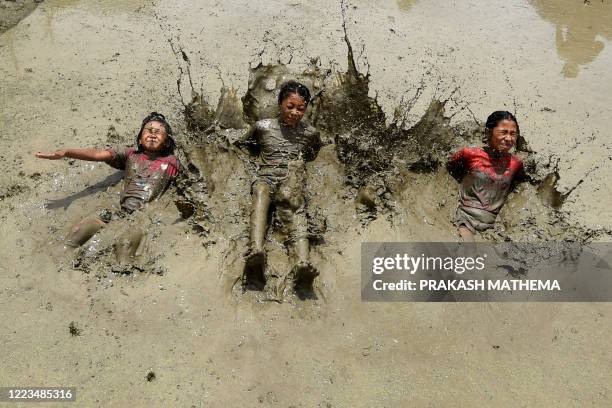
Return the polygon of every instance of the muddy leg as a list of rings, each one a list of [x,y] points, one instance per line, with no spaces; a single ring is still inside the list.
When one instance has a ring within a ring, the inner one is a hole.
[[[267,226],[267,219],[270,202],[270,186],[264,182],[257,182],[253,188],[252,206],[250,224],[250,250],[246,260],[245,270],[243,276],[243,283],[245,287],[252,287],[256,289],[262,289],[265,284],[265,277],[264,273],[265,267],[265,261],[264,242]]]
[[[119,262],[125,263],[134,258],[144,235],[144,231],[138,227],[130,228],[125,230],[114,244],[115,254]]]
[[[295,244],[295,248],[298,259],[298,262],[308,263],[309,261],[309,255],[310,247],[308,238],[302,238],[298,240],[297,240]]]
[[[76,248],[80,246],[90,239],[93,235],[101,229],[105,224],[103,221],[96,217],[89,217],[82,220],[78,223],[71,227],[70,231],[67,236],[65,240],[65,245]]]
[[[475,238],[473,233],[466,227],[462,225],[458,227],[458,232],[461,238],[464,242],[475,242]]]
[[[253,198],[250,224],[251,230],[250,234],[251,242],[251,248],[252,252],[263,252],[264,248],[264,242],[267,224],[267,217],[270,204],[270,186],[264,182],[257,182],[253,188]]]
[[[310,262],[310,245],[308,236],[307,223],[306,217],[302,208],[292,214],[293,222],[291,223],[294,230],[294,248],[297,258],[297,262],[293,269],[292,273],[294,282],[294,286],[296,290],[301,290],[311,291],[314,280],[320,273]]]
[[[319,271],[307,260],[300,259],[294,267],[292,271],[294,286],[296,290],[306,290],[311,291],[313,287],[314,279],[319,275]]]

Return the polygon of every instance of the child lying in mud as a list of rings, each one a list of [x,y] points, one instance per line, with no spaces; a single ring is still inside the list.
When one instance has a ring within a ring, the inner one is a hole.
[[[68,158],[91,161],[105,162],[112,167],[125,171],[124,186],[121,192],[119,216],[139,210],[147,203],[159,197],[169,185],[172,179],[178,175],[179,162],[173,154],[175,145],[172,135],[171,127],[162,114],[152,112],[143,120],[141,128],[136,140],[136,147],[100,150],[91,148],[59,150],[53,153],[36,153],[35,157],[53,160]],[[71,228],[66,240],[68,246],[77,247],[85,243],[111,219],[112,214],[106,210],[98,214],[85,218]],[[134,228],[125,243],[133,256],[142,238],[143,232],[138,228]]]
[[[257,178],[252,187],[252,208],[250,224],[250,248],[247,258],[243,281],[245,286],[262,287],[265,283],[265,274],[266,256],[264,248],[264,240],[266,234],[268,211],[272,201],[284,233],[293,247],[298,260],[291,272],[296,286],[310,286],[318,273],[309,260],[310,249],[305,211],[304,185],[305,169],[304,160],[312,160],[318,152],[320,145],[319,135],[313,127],[301,121],[310,101],[310,93],[307,87],[295,81],[289,81],[282,85],[278,99],[280,114],[278,118],[261,120],[255,123],[239,143],[259,152],[261,163],[258,169]]]
[[[495,111],[487,119],[485,127],[484,147],[466,147],[452,155],[447,164],[447,168],[450,174],[461,182],[459,200],[459,205],[456,211],[454,222],[458,229],[458,233],[464,241],[473,241],[475,232],[485,230],[493,227],[497,215],[506,201],[507,196],[516,183],[522,181],[526,178],[521,159],[509,152],[516,143],[519,132],[517,120],[509,111]]]

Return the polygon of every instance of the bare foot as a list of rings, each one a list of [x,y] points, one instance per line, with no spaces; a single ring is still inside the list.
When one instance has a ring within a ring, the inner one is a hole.
[[[266,284],[265,275],[266,257],[264,251],[252,251],[247,256],[243,276],[243,288],[247,290],[263,290]]]
[[[294,286],[295,290],[312,290],[313,283],[315,278],[319,275],[319,271],[311,264],[308,262],[298,262],[294,267],[292,271]]]

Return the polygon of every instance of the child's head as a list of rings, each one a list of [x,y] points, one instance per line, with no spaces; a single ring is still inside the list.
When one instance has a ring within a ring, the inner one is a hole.
[[[137,137],[136,142],[138,148],[138,152],[142,152],[157,153],[163,156],[173,154],[175,146],[175,143],[172,137],[172,130],[164,115],[156,112],[152,112],[148,116],[144,118],[140,131]]]
[[[507,153],[516,143],[519,132],[518,122],[513,114],[507,111],[494,111],[487,119],[485,127],[485,133],[484,142],[489,146],[502,153]]]
[[[278,102],[280,110],[280,116],[282,121],[289,126],[295,126],[303,117],[310,100],[310,92],[306,86],[296,81],[288,81],[281,86],[280,92],[278,98]]]

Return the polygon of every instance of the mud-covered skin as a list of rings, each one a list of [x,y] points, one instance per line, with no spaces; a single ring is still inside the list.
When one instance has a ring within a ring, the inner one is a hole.
[[[141,208],[146,203],[158,198],[166,189],[169,185],[172,179],[176,177],[178,173],[179,165],[178,161],[174,155],[159,157],[152,159],[148,157],[145,153],[139,153],[133,148],[125,149],[109,149],[113,157],[107,164],[120,170],[125,170],[124,187],[121,193],[120,200],[121,206],[125,211],[132,212]]]
[[[72,226],[66,238],[65,243],[68,247],[77,248],[87,241],[106,224],[97,214],[84,219]]]
[[[308,239],[308,225],[306,215],[306,201],[304,191],[306,187],[306,176],[305,164],[302,160],[297,160],[289,163],[286,177],[278,184],[276,189],[271,194],[271,200],[276,210],[273,222],[282,234],[287,237],[287,241],[294,243],[301,239]],[[307,259],[308,253],[302,255]]]
[[[269,184],[274,193],[279,183],[287,177],[289,164],[291,161],[310,160],[315,157],[321,145],[319,134],[316,129],[304,122],[299,122],[296,126],[292,127],[286,125],[277,119],[265,119],[257,122],[249,129],[242,142],[255,151],[259,150],[259,156],[261,160],[261,164],[257,172],[257,179]]]
[[[163,249],[167,241],[159,247],[156,240],[161,235],[159,217],[168,206],[169,197],[162,197],[162,202],[156,201],[151,212],[139,211],[129,214],[116,209],[111,222],[105,223],[95,232],[95,236],[85,242],[73,254],[72,267],[97,276],[103,276],[111,272],[125,274],[144,271],[156,274],[163,274],[165,269],[156,261],[164,256]],[[93,221],[97,216],[93,215],[87,219]]]
[[[251,125],[259,120],[270,118],[275,118],[279,115],[278,93],[282,84],[289,80],[294,80],[307,86],[311,93],[313,99],[309,102],[304,118],[311,123],[315,123],[320,109],[318,95],[322,92],[324,84],[324,77],[330,72],[321,72],[317,60],[313,60],[308,68],[302,72],[292,72],[287,66],[282,64],[266,65],[260,64],[250,70],[248,92],[243,96],[242,101],[244,116]]]
[[[152,160],[144,153],[137,153],[133,147],[126,149],[109,149],[112,155],[112,159],[106,163],[115,168],[126,171],[123,188],[120,195],[120,203],[121,209],[103,209],[99,213],[90,215],[71,227],[65,241],[66,245],[72,247],[78,247],[82,245],[101,229],[115,216],[122,218],[127,213],[131,213],[140,209],[144,204],[157,198],[166,190],[172,179],[178,175],[178,162],[174,155],[159,157]],[[139,237],[133,241],[121,239],[130,243],[124,244],[119,248],[132,248],[128,250],[118,250],[118,256],[124,261],[127,257],[123,254],[128,253],[133,257],[144,233],[140,234],[131,234],[130,237]]]
[[[250,249],[247,258],[242,282],[245,288],[255,287],[261,289],[265,284],[265,253],[264,244],[268,212],[271,205],[274,209],[273,223],[284,238],[285,242],[294,246],[299,263],[308,264],[309,258],[308,224],[305,210],[306,202],[304,192],[306,185],[304,159],[312,160],[317,154],[321,144],[318,132],[311,126],[304,122],[299,122],[290,127],[277,119],[265,119],[256,122],[237,145],[246,145],[253,152],[258,152],[261,163],[257,170],[257,178],[252,188],[253,195],[250,222]]]
[[[407,239],[456,239],[456,229],[452,227],[452,213],[456,208],[454,196],[457,192],[456,185],[444,168],[450,153],[482,141],[485,125],[472,119],[453,123],[446,111],[449,98],[433,97],[424,113],[414,116],[412,101],[402,102],[390,124],[386,124],[385,116],[376,98],[370,96],[368,75],[358,72],[347,38],[349,49],[349,71],[313,77],[322,80],[315,89],[316,115],[308,115],[313,106],[309,105],[306,115],[328,146],[309,167],[309,176],[304,188],[308,223],[313,221],[313,210],[320,210],[322,224],[308,227],[310,240],[316,233],[319,250],[309,253],[323,278],[317,280],[316,288],[323,289],[329,280],[329,269],[321,255],[331,253],[326,246],[334,237],[333,225],[346,225],[347,208],[337,212],[337,207],[355,199],[357,216],[350,216],[364,225],[382,214],[393,224],[404,225],[412,234]],[[307,266],[296,267],[299,263],[298,247],[303,240],[299,239],[291,245],[291,229],[282,225],[283,212],[272,200],[269,183],[251,183],[259,167],[234,146],[243,146],[243,129],[226,129],[221,120],[216,123],[214,118],[219,115],[202,99],[197,105],[185,108],[188,127],[194,130],[183,145],[188,171],[184,173],[184,187],[178,190],[190,204],[189,220],[197,219],[209,241],[214,233],[232,237],[224,255],[223,273],[234,294],[240,298],[244,294],[245,269],[258,269],[263,286],[255,286],[264,293],[251,294],[258,299],[287,300],[284,291],[275,289],[309,271]],[[495,227],[481,234],[483,239],[498,241],[533,239],[535,229],[539,237],[567,237],[569,230],[561,215],[541,204],[539,199],[532,200],[533,185],[525,183],[503,208]],[[302,82],[301,74],[280,63],[276,65],[259,65],[251,69],[248,90],[242,100],[242,116],[239,102],[223,91],[219,105],[226,123],[241,123],[240,117],[250,124],[278,115],[278,87],[284,80],[296,79]],[[546,160],[527,150],[518,137],[516,149],[520,152],[532,182],[536,183],[551,170],[541,166]],[[275,207],[272,223],[276,228],[267,228],[269,207]],[[424,229],[436,229],[437,234],[420,233]],[[245,146],[255,151],[258,146],[252,141]],[[244,196],[250,185],[252,197]],[[262,205],[253,206],[259,196]],[[527,198],[527,205],[517,204]],[[262,243],[254,249],[253,241]],[[266,186],[259,192],[258,184]],[[518,206],[524,211],[512,210]],[[277,195],[273,200],[282,201]]]

